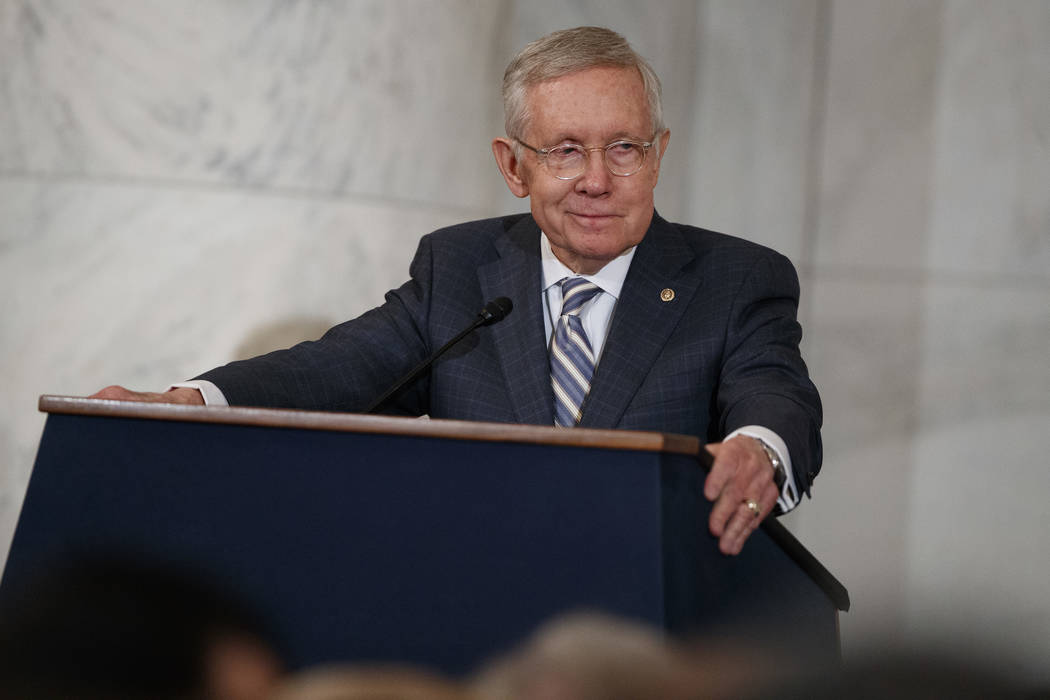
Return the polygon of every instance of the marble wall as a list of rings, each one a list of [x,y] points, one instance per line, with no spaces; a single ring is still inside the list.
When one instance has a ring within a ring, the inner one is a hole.
[[[857,0],[471,1],[377,0],[226,2],[0,0],[0,367],[6,399],[0,406],[0,553],[6,552],[43,422],[34,405],[40,393],[87,394],[111,382],[152,389],[233,358],[294,342],[373,305],[403,277],[418,236],[443,224],[525,208],[504,190],[487,145],[503,128],[497,87],[506,61],[524,42],[555,28],[587,23],[618,27],[661,73],[672,140],[657,195],[661,214],[769,243],[794,259],[802,277],[806,354],[826,404],[826,462],[812,499],[784,520],[850,589],[855,608],[841,620],[847,654],[891,637],[993,648],[1023,671],[1050,675],[1050,609],[1042,592],[1050,567],[1044,532],[1050,531],[1050,473],[1042,458],[1050,411],[1050,8],[1044,0],[912,0],[891,4]]]
[[[865,632],[852,639],[911,637],[921,642],[937,640],[970,653],[995,653],[1050,675],[1050,607],[1036,591],[1050,571],[1050,549],[1045,544],[1050,508],[1039,495],[1050,488],[1039,438],[1050,426],[1050,178],[1050,5],[1043,2],[930,1],[901,3],[832,2],[829,9],[820,134],[814,158],[819,160],[807,313],[811,367],[826,402],[827,472],[819,487],[828,491],[795,516],[793,527],[824,558],[841,566],[858,606],[844,630]]]

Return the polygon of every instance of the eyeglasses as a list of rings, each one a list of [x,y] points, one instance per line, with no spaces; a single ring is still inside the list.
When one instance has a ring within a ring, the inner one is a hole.
[[[602,147],[587,147],[573,143],[564,143],[548,148],[538,149],[518,139],[515,139],[519,144],[536,153],[551,175],[560,180],[572,180],[583,174],[586,168],[589,153],[593,151],[603,151],[605,165],[613,175],[623,177],[631,176],[641,170],[644,164],[647,152],[654,145],[653,141],[644,142],[625,139],[618,140]]]

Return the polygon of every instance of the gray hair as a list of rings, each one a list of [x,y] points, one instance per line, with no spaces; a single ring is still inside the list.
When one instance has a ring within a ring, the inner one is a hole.
[[[525,125],[530,116],[526,97],[528,88],[540,83],[593,67],[613,67],[636,68],[641,75],[649,106],[649,112],[654,133],[664,131],[661,101],[661,87],[659,79],[649,63],[633,49],[623,36],[606,28],[586,26],[557,31],[526,45],[507,67],[503,81],[503,99],[507,137],[518,139],[523,136]]]

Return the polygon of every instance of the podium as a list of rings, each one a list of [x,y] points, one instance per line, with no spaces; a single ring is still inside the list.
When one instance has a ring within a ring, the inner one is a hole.
[[[265,613],[297,669],[324,663],[409,663],[459,675],[513,646],[543,622],[573,610],[601,611],[655,626],[673,635],[726,635],[801,648],[826,658],[838,655],[837,611],[849,608],[847,591],[778,523],[769,518],[736,558],[722,555],[707,528],[709,505],[702,495],[704,450],[695,437],[638,432],[572,429],[283,410],[162,405],[43,396],[39,408],[49,414],[0,588],[0,597],[54,563],[85,553],[116,552],[202,573]]]

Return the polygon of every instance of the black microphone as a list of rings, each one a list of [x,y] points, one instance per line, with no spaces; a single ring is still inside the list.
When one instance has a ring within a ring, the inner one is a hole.
[[[470,325],[445,344],[440,349],[402,378],[367,408],[363,413],[373,413],[391,397],[417,378],[427,370],[437,359],[478,327],[491,325],[502,320],[511,312],[513,305],[510,299],[506,297],[499,297],[487,303]]]
[[[478,317],[481,321],[480,325],[491,325],[502,320],[511,312],[513,305],[510,299],[506,297],[499,297],[487,303],[483,309],[479,312]],[[438,352],[439,356],[451,344],[457,341],[462,336],[458,336]],[[476,324],[462,334],[464,335],[477,326]]]

